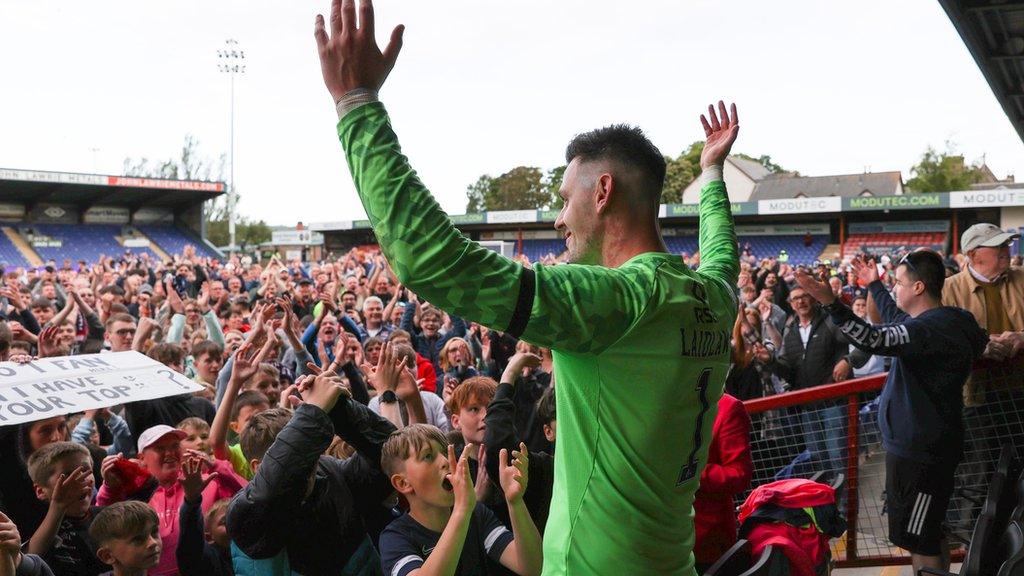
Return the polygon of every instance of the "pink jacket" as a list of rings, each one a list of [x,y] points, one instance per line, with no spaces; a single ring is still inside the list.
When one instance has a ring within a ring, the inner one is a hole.
[[[159,530],[162,542],[161,558],[159,564],[148,572],[150,576],[173,576],[178,574],[176,551],[180,532],[179,511],[184,500],[184,490],[178,482],[167,485],[159,485],[149,501],[150,506],[155,510],[160,521]],[[233,497],[235,493],[245,486],[246,481],[236,474],[230,462],[216,459],[214,469],[219,474],[202,492],[202,508],[204,515],[214,503],[221,499]],[[115,493],[104,484],[98,492],[96,502],[98,506],[106,506],[125,499],[125,495]]]

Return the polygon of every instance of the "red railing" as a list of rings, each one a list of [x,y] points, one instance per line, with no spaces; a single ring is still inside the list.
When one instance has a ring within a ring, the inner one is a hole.
[[[845,406],[842,430],[846,451],[841,471],[845,477],[842,492],[848,528],[846,535],[833,543],[833,556],[838,567],[876,566],[909,564],[909,554],[889,544],[887,522],[883,521],[883,493],[885,485],[884,454],[876,428],[877,413],[870,404],[883,387],[887,374],[883,373],[857,379],[750,400],[743,402],[754,423],[751,444],[755,473],[755,485],[770,482],[781,465],[806,448],[798,418],[799,412],[811,412],[805,417],[828,423],[827,414],[835,414],[835,405]],[[957,471],[958,492],[954,495],[946,521],[947,527],[961,539],[969,538],[979,506],[978,499],[964,496],[969,493],[984,495],[987,488],[988,474],[997,457],[999,445],[1010,440],[1018,445],[1024,432],[1024,390],[1017,381],[1021,379],[1020,371],[1010,371],[989,378],[980,404],[964,412],[964,425],[967,438],[963,461]],[[832,410],[816,415],[815,410]],[[954,551],[954,557],[963,555],[961,551]]]
[[[872,558],[859,556],[857,544],[859,503],[858,484],[858,467],[860,451],[859,416],[860,407],[859,396],[864,393],[879,392],[883,387],[887,374],[883,373],[866,377],[749,400],[744,403],[748,413],[752,415],[774,410],[799,407],[842,398],[846,398],[846,464],[845,477],[847,534],[845,540],[845,549],[840,551],[840,556],[837,560],[837,566],[882,565],[901,562],[890,562],[901,558]],[[755,458],[755,469],[758,464]]]

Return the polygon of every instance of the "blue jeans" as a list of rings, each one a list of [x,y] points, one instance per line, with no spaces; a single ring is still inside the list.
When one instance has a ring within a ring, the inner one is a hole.
[[[826,476],[833,477],[838,473],[845,472],[846,464],[845,454],[846,438],[845,406],[841,405],[818,404],[805,407],[800,414],[801,425],[806,449],[811,453],[813,472],[826,471]]]

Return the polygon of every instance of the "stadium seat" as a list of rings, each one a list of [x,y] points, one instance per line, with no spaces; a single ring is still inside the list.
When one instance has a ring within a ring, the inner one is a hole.
[[[978,518],[973,529],[959,576],[985,576],[996,573],[998,567],[1015,553],[1011,551],[1003,556],[1003,550],[1012,548],[1013,537],[1005,537],[1007,530],[1015,530],[1020,527],[1020,523],[1010,523],[1009,518],[1017,499],[1016,486],[1011,485],[1011,479],[1016,477],[1017,466],[1014,460],[1013,447],[1005,443],[1001,449],[999,459],[988,486],[987,495]],[[919,571],[918,575],[948,576],[952,573],[925,568]],[[1009,524],[1016,524],[1017,528],[1010,529]]]
[[[1018,522],[1010,522],[1001,539],[998,554],[1002,562],[995,576],[1024,576],[1024,527]]]
[[[166,252],[170,254],[179,254],[183,253],[185,245],[190,244],[196,248],[196,254],[201,257],[218,258],[217,254],[207,248],[204,243],[171,225],[141,225],[136,227]]]
[[[750,542],[744,539],[740,539],[721,557],[710,567],[703,574],[703,576],[739,576],[751,568]]]
[[[0,232],[0,267],[7,269],[11,269],[19,267],[27,267],[31,265],[6,235]]]
[[[74,261],[83,260],[96,263],[101,255],[116,256],[127,251],[137,254],[152,252],[146,248],[125,248],[116,239],[122,232],[122,225],[88,224],[75,225],[65,224],[37,224],[26,224],[24,227],[33,230],[38,234],[61,240],[62,245],[58,247],[36,247],[35,250],[44,261],[52,259],[59,262],[66,258]]]

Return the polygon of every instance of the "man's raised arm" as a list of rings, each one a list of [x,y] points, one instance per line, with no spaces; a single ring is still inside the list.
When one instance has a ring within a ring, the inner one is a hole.
[[[735,228],[731,212],[731,206],[723,178],[724,161],[739,132],[739,122],[735,105],[731,105],[731,117],[721,100],[717,116],[713,106],[708,106],[709,118],[701,117],[707,140],[701,155],[701,193],[699,207],[699,237],[700,263],[698,272],[724,282],[730,291],[734,291],[739,276],[739,258]]]

